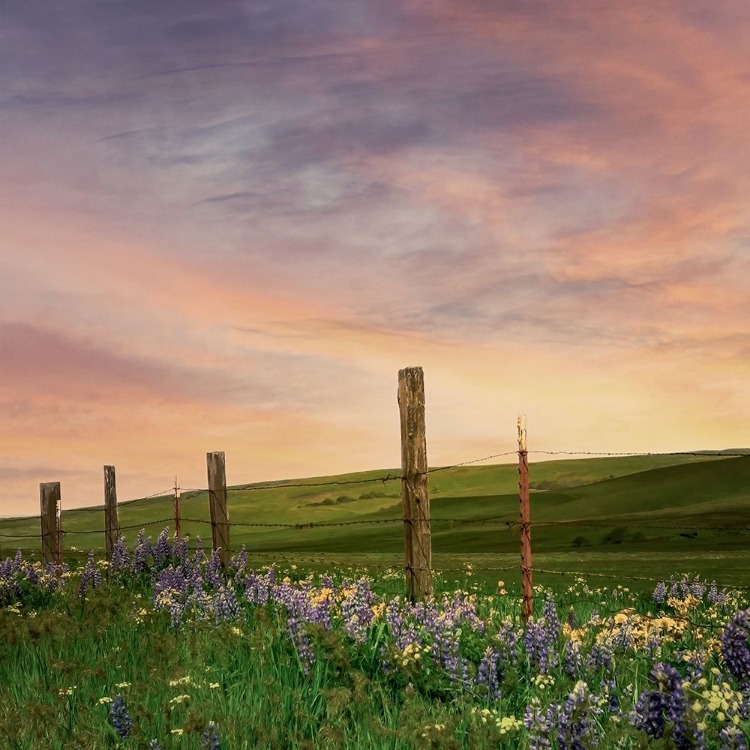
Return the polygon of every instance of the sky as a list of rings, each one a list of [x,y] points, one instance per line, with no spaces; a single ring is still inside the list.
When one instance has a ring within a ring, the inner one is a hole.
[[[400,367],[424,367],[428,456],[434,466],[516,449],[516,416],[526,413],[529,450],[672,451],[750,446],[750,6],[746,1],[642,0],[606,5],[587,1],[233,0],[4,0],[0,9],[0,516],[38,513],[40,482],[60,481],[63,509],[103,502],[103,464],[115,465],[120,501],[167,490],[177,474],[182,487],[206,487],[206,452],[224,450],[229,484],[400,466],[397,382]]]

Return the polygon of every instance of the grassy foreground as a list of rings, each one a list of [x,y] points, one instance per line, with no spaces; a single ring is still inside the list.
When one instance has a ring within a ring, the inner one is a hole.
[[[23,562],[20,555],[0,563],[0,747],[18,750],[61,748],[306,748],[521,748],[623,748],[744,748],[750,731],[750,659],[746,592],[721,590],[694,579],[670,583],[653,593],[637,593],[626,585],[600,587],[580,578],[555,587],[537,586],[535,620],[523,627],[517,590],[501,581],[483,582],[466,566],[457,584],[453,575],[438,576],[434,604],[413,606],[396,592],[403,589],[401,570],[382,568],[376,577],[343,566],[310,574],[301,564],[256,570],[239,554],[227,575],[220,572],[217,560],[170,542],[164,533],[155,546],[144,540],[129,552],[122,543],[110,567],[92,558],[78,571]]]

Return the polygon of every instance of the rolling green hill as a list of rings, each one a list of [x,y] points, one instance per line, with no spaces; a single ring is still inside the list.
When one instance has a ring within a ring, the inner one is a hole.
[[[750,457],[731,458],[700,456],[642,456],[548,461],[530,464],[532,539],[537,562],[545,556],[566,556],[580,567],[623,567],[617,561],[631,560],[626,567],[632,572],[654,554],[688,560],[691,570],[703,569],[709,554],[726,554],[726,570],[743,566],[734,559],[750,547]],[[351,559],[364,556],[392,561],[401,559],[403,540],[399,481],[372,482],[389,473],[385,470],[289,481],[278,489],[260,483],[229,489],[232,548],[244,545],[254,554],[295,556],[332,554]],[[515,529],[501,522],[518,519],[517,469],[515,464],[434,469],[430,476],[433,548],[436,559],[461,559],[473,555],[491,555],[516,562],[518,543]],[[120,503],[120,523],[130,544],[143,524],[154,538],[164,526],[172,526],[173,498],[168,497]],[[103,511],[80,509],[64,512],[65,550],[103,548]],[[0,543],[3,555],[16,548],[39,550],[39,520],[0,520]],[[183,534],[211,539],[206,492],[187,492],[182,497]],[[380,523],[304,528],[256,527],[242,524],[341,522],[374,520]],[[296,487],[291,485],[336,481],[343,484],[317,487]]]

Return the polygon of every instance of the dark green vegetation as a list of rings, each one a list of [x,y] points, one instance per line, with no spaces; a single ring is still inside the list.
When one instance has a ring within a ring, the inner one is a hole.
[[[626,575],[666,576],[676,571],[696,572],[729,584],[745,583],[750,563],[750,456],[737,458],[661,456],[644,456],[533,462],[530,468],[534,563],[538,568]],[[305,558],[378,565],[399,564],[403,551],[399,481],[366,482],[389,473],[385,470],[289,482],[364,482],[356,484],[268,489],[261,484],[229,491],[232,549],[245,545],[258,562]],[[518,510],[516,465],[457,467],[430,475],[435,565],[450,568],[472,561],[476,567],[505,566],[516,563],[518,542],[515,529],[501,522],[517,520]],[[103,527],[103,512],[68,511],[63,514],[66,550],[101,548],[104,535],[96,532]],[[120,503],[120,518],[126,539],[132,544],[139,525],[172,517],[171,497]],[[182,517],[205,522],[183,521],[183,533],[210,539],[207,494],[199,492],[183,493]],[[237,524],[342,522],[377,520],[383,523],[315,528],[263,528]],[[39,521],[0,521],[0,534],[39,534]],[[0,538],[4,552],[18,547],[38,550],[38,538]],[[154,538],[169,521],[146,528]],[[442,519],[476,519],[476,523],[460,523]]]

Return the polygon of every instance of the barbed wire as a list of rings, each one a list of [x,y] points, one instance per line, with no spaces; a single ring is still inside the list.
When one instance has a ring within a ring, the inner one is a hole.
[[[163,519],[137,524],[124,526],[120,526],[119,530],[139,529],[151,526],[174,521],[173,517]],[[105,530],[101,529],[89,530],[65,530],[61,529],[61,533],[64,535],[77,534],[90,534],[94,533],[99,534],[105,533]]]
[[[735,453],[724,452],[696,451],[654,452],[605,452],[583,451],[568,451],[558,450],[554,451],[546,450],[529,450],[526,454],[563,455],[567,455],[576,456],[580,455],[601,456],[652,457],[686,456],[705,457],[750,457],[750,453],[739,452]]]
[[[152,499],[169,496],[174,491],[174,487],[170,487],[169,489],[138,498],[122,501],[118,501],[118,507],[121,506]],[[101,512],[105,510],[105,505],[99,505],[97,506],[90,506],[61,510],[60,515],[72,513],[85,512]],[[39,516],[35,516],[34,518],[39,518]]]
[[[620,519],[613,517],[612,521],[608,522],[593,519],[589,521],[585,519],[552,521],[545,521],[531,522],[531,527],[558,526],[562,526],[566,525],[575,526],[587,526],[609,528],[615,528],[619,527],[630,528],[641,528],[675,530],[715,530],[724,531],[729,530],[746,531],[750,531],[750,527],[737,526],[733,525],[709,526],[683,525],[668,525],[631,522],[626,519]]]

